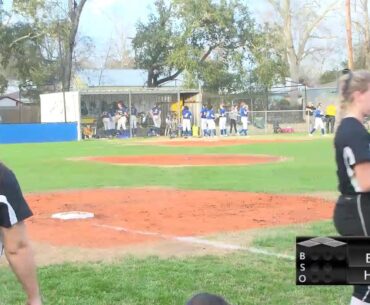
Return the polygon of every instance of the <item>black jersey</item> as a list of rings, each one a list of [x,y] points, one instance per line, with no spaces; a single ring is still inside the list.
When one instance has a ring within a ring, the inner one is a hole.
[[[343,119],[337,130],[335,138],[335,146],[337,169],[337,173],[339,181],[339,191],[343,194],[353,195],[354,194],[362,193],[355,176],[354,167],[357,164],[365,162],[370,162],[370,135],[363,125],[357,119],[350,117]]]
[[[0,227],[8,228],[21,221],[33,215],[22,194],[21,189],[17,180],[13,172],[4,165],[0,163]]]

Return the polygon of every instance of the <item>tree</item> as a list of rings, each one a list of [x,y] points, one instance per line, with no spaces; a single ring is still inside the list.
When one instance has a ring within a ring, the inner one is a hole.
[[[346,8],[346,23],[347,43],[347,50],[348,64],[348,68],[352,70],[354,66],[353,52],[352,35],[352,28],[351,9],[351,4],[350,0],[346,0],[345,6]]]
[[[135,67],[135,60],[131,46],[128,40],[127,33],[123,25],[117,20],[113,21],[117,25],[110,41],[109,51],[109,55],[106,61],[106,68],[114,69],[133,68]]]
[[[12,16],[8,16],[8,22],[4,22],[0,25],[1,29],[0,34],[0,55],[2,68],[7,70],[7,72],[13,74],[20,80],[25,83],[32,84],[31,87],[47,85],[55,85],[60,81],[64,90],[70,90],[71,73],[73,62],[77,61],[75,50],[78,25],[81,13],[86,0],[82,0],[78,3],[71,0],[68,1],[68,8],[66,8],[63,0],[18,0],[13,2]],[[84,41],[91,44],[92,43],[80,36],[80,41]],[[10,22],[13,19],[19,22]]]
[[[199,68],[211,66],[203,63],[217,55],[220,60],[226,62],[231,69],[232,61],[241,57],[237,54],[242,52],[247,42],[253,34],[254,28],[254,23],[246,6],[240,1],[223,1],[219,3],[209,0],[202,1],[192,0],[174,0],[168,5],[162,0],[157,0],[156,5],[156,14],[150,14],[148,24],[141,23],[137,24],[137,33],[133,41],[136,62],[139,68],[148,69],[148,87],[155,87],[174,79],[186,70],[199,76]]]
[[[252,71],[255,80],[254,83],[260,86],[259,91],[261,89],[268,90],[277,82],[282,82],[288,74],[288,65],[284,51],[284,46],[280,38],[280,34],[283,30],[279,27],[272,27],[267,24],[262,25],[264,26],[260,26],[253,39],[250,44],[249,49],[252,55],[250,59],[254,64]]]
[[[76,40],[76,45],[74,49],[73,56],[73,66],[75,70],[79,70],[84,69],[95,67],[95,63],[91,61],[91,55],[93,52],[95,48],[94,42],[93,41],[90,37],[77,35]]]
[[[331,36],[324,35],[319,31],[319,27],[327,15],[332,12],[338,3],[338,1],[333,1],[329,4],[323,7],[321,3],[314,1],[306,2],[300,1],[297,7],[297,3],[293,6],[290,0],[269,0],[270,4],[274,7],[275,11],[278,12],[280,19],[279,27],[282,29],[281,38],[285,46],[284,55],[286,58],[289,65],[289,75],[294,82],[298,82],[299,80],[302,61],[308,56],[316,53],[325,51],[322,47],[318,47],[311,44],[312,40],[323,39],[327,39]]]
[[[370,33],[369,35],[370,28],[368,6],[368,0],[360,0],[358,4],[354,10],[354,18],[352,18],[353,25],[354,35],[358,40],[354,43],[353,47],[354,51],[354,69],[370,69]]]
[[[20,80],[22,84],[28,83],[33,88],[55,83],[57,79],[57,62],[55,59],[55,53],[49,48],[47,34],[47,30],[49,26],[46,19],[37,13],[45,8],[45,2],[33,0],[26,3],[25,1],[14,1],[13,6],[13,16],[8,15],[8,20],[1,24],[0,39],[0,51],[1,63],[0,65],[5,73],[2,78],[4,79],[13,78]],[[21,20],[14,23],[8,21],[14,16]],[[6,86],[1,86],[4,91]]]
[[[73,59],[73,54],[76,43],[76,37],[80,19],[81,14],[85,4],[87,0],[80,0],[78,4],[76,0],[68,0],[68,20],[67,37],[65,49],[65,53],[63,55],[63,66],[65,67],[62,80],[63,90],[70,90],[71,84],[72,71]]]
[[[173,38],[175,35],[173,28],[174,27],[172,6],[167,7],[163,0],[159,0],[154,3],[158,14],[151,14],[147,24],[140,22],[136,25],[137,33],[132,42],[135,54],[135,61],[137,66],[148,71],[147,83],[148,87],[156,87],[165,82],[158,78],[163,75],[170,75],[172,71],[172,67],[168,63],[169,54],[173,51]],[[171,79],[173,79],[182,72],[180,72]]]

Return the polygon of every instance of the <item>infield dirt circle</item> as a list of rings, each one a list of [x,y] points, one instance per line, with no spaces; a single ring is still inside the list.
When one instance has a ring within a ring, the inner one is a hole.
[[[162,139],[142,142],[141,144],[146,144],[162,146],[189,147],[216,147],[223,146],[246,145],[256,144],[279,143],[287,143],[307,141],[309,139],[295,138],[290,139],[274,138],[248,138],[233,137],[229,138],[216,138],[212,139],[206,138],[179,139],[165,140]]]
[[[189,236],[200,236],[222,232],[229,232],[307,222],[315,220],[329,219],[332,215],[333,205],[331,201],[311,197],[223,191],[213,191],[199,190],[193,191],[157,188],[138,188],[132,189],[116,188],[114,189],[95,189],[35,194],[28,194],[26,198],[34,213],[34,217],[28,220],[31,237],[36,241],[56,246],[73,246],[87,248],[109,248],[120,247],[130,244],[137,244],[162,240],[167,238]],[[95,218],[83,220],[64,220],[52,219],[51,215],[56,212],[80,211],[91,212],[95,214]]]
[[[255,155],[240,155],[232,154],[228,155],[216,154],[188,155],[175,155],[145,155],[137,156],[139,155],[125,156],[110,156],[86,157],[73,159],[77,161],[87,161],[109,163],[119,165],[134,165],[157,166],[172,166],[170,167],[179,166],[215,166],[238,165],[250,165],[257,164],[278,162],[286,160],[285,158],[275,156]]]

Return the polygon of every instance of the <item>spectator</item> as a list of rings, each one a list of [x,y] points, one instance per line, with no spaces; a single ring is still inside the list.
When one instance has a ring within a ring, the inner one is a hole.
[[[88,125],[84,127],[83,130],[83,139],[91,139],[93,137],[93,133],[92,129],[90,125]]]
[[[232,108],[230,112],[229,111],[230,125],[230,136],[234,127],[235,135],[237,135],[237,125],[238,109],[237,105],[233,106],[232,107]]]
[[[327,134],[332,133],[334,133],[334,129],[336,114],[336,106],[333,104],[331,104],[326,107],[326,132]]]
[[[187,305],[229,305],[229,303],[221,297],[219,296],[207,293],[201,293],[192,297],[186,304]]]

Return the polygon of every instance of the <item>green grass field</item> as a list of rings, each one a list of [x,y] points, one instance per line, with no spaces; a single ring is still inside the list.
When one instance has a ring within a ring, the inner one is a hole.
[[[2,145],[0,151],[1,160],[15,171],[25,192],[105,187],[110,186],[163,186],[184,189],[209,189],[280,193],[294,193],[335,192],[336,181],[332,139],[317,138],[317,140],[291,143],[273,143],[220,147],[170,147],[125,145],[134,142],[90,141],[75,143],[28,144],[20,145]],[[295,287],[295,261],[240,252],[224,255],[164,259],[159,257],[139,258],[131,256],[125,257],[113,264],[95,263],[49,265],[38,270],[45,304],[92,305],[166,305],[183,304],[193,294],[200,291],[207,291],[223,295],[232,304],[317,305],[349,304],[351,287]],[[164,168],[132,166],[128,167],[66,160],[71,157],[111,155],[182,154],[195,154],[214,153],[237,154],[265,154],[289,157],[288,162],[251,166]],[[294,243],[296,235],[337,235],[330,220],[281,228],[261,230],[253,239],[252,245],[267,250],[294,255]],[[0,305],[24,304],[24,297],[12,273],[5,267],[0,267]]]

